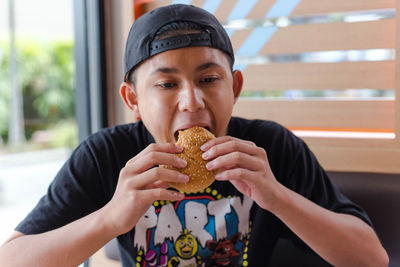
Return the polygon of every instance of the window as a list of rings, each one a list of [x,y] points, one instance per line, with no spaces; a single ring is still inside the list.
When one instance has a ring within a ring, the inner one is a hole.
[[[396,1],[377,0],[373,1],[319,0],[278,0],[226,1],[155,1],[147,6],[146,11],[156,6],[174,3],[194,4],[211,12],[222,22],[231,38],[236,54],[236,67],[244,72],[244,91],[234,109],[234,115],[250,118],[257,118],[277,121],[290,129],[308,143],[325,169],[332,171],[354,171],[396,173],[400,173],[400,115],[399,86],[397,80],[396,37],[398,18],[396,21]]]
[[[14,228],[35,205],[41,196],[45,194],[48,186],[69,155],[71,151],[78,143],[77,127],[75,119],[75,73],[73,17],[73,0],[54,1],[50,0],[29,1],[25,0],[0,0],[0,163],[0,226],[2,230],[0,234],[0,242],[4,241],[12,232]]]

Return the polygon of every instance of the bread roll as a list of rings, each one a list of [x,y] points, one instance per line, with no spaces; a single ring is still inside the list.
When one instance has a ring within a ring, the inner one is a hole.
[[[214,179],[215,172],[208,171],[205,166],[207,162],[202,157],[203,151],[199,148],[207,141],[216,137],[206,129],[202,127],[196,126],[179,132],[177,145],[184,147],[183,152],[179,153],[177,156],[187,161],[187,166],[184,168],[175,168],[171,166],[163,166],[166,168],[178,171],[189,176],[189,183],[169,183],[170,186],[182,192],[189,193],[197,192],[203,190],[214,182],[215,178]]]

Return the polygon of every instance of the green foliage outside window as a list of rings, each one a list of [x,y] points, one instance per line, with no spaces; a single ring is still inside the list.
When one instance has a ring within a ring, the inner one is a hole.
[[[51,135],[64,136],[65,141],[49,141],[49,146],[74,146],[76,142],[76,126],[74,122],[75,112],[75,101],[74,76],[75,69],[73,40],[68,40],[56,41],[46,44],[31,40],[18,40],[16,45],[17,63],[17,72],[18,86],[22,88],[23,96],[23,107],[25,134],[28,141],[32,141],[35,132],[40,131],[46,131]],[[11,92],[9,58],[10,49],[8,41],[0,41],[0,52],[2,60],[0,63],[0,136],[3,144],[7,144],[8,136],[8,130],[10,111],[9,105]]]

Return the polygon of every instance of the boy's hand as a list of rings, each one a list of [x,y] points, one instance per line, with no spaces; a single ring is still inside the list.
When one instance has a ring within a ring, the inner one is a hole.
[[[254,143],[228,136],[224,136],[213,139],[204,144],[201,148],[204,151],[203,158],[209,161],[206,166],[208,170],[219,170],[218,174],[215,176],[216,180],[223,181],[229,181],[242,193],[250,197],[262,208],[269,210],[274,200],[274,194],[277,182],[271,170],[265,150],[255,145]]]
[[[179,168],[185,167],[187,163],[174,154],[182,152],[183,148],[172,144],[164,143],[166,144],[152,144],[126,163],[124,168],[120,172],[118,183],[113,198],[103,209],[108,226],[119,235],[127,232],[133,228],[137,222],[148,209],[151,204],[156,200],[166,200],[175,201],[183,199],[184,195],[172,190],[167,190],[168,182],[188,182],[189,177],[176,171],[165,169],[156,165],[170,165]]]

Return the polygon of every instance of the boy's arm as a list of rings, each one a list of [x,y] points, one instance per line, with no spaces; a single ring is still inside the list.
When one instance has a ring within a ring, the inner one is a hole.
[[[12,236],[0,247],[0,261],[7,266],[77,266],[88,258],[116,235],[113,229],[110,229],[105,222],[106,216],[101,209],[91,214],[78,220],[57,229],[40,234],[30,235],[25,235],[19,232],[14,232]]]
[[[293,191],[278,183],[276,198],[268,208],[273,213],[281,220],[308,245],[318,254],[326,260],[335,266],[388,266],[388,256],[381,244],[373,229],[363,221],[356,216],[334,212],[321,207]]]
[[[131,230],[155,200],[166,200],[175,201],[180,200],[185,196],[175,191],[166,189],[169,182],[187,182],[190,178],[178,172],[154,166],[158,165],[170,165],[180,169],[186,166],[186,162],[182,160],[174,154],[181,152],[183,148],[170,144],[152,144],[145,149],[135,157],[128,161],[120,173],[116,190],[111,200],[102,208],[88,215],[57,229],[43,233],[31,235],[24,235],[16,231],[9,240],[0,247],[0,262],[6,266],[77,266],[92,255],[96,251],[113,238]]]
[[[215,179],[222,181],[229,181],[240,191],[254,200],[260,207],[273,213],[318,254],[327,261],[335,266],[388,266],[388,256],[372,228],[360,219],[351,215],[337,213],[321,207],[297,193],[280,184],[275,178],[271,170],[265,150],[250,142],[226,136],[213,139],[200,148],[204,151],[203,158],[210,161],[206,166],[210,170],[220,170]]]

